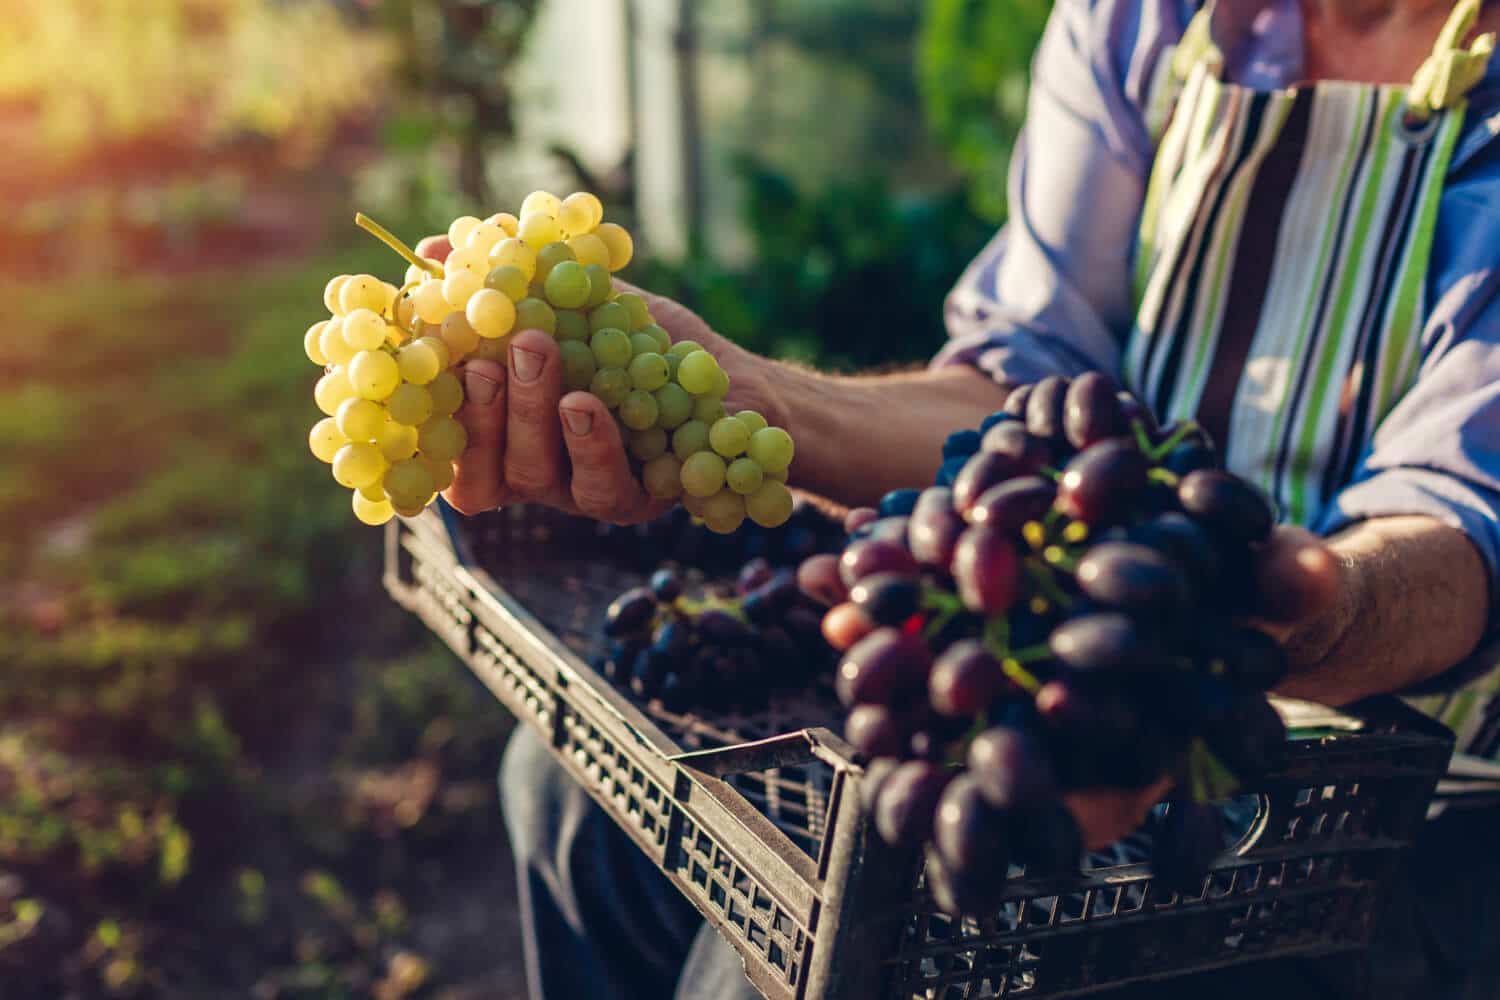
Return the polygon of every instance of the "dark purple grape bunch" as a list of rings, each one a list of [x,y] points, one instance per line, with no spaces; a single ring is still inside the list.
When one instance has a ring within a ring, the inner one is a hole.
[[[1281,646],[1243,622],[1257,611],[1255,563],[1275,524],[1275,511],[1260,490],[1223,470],[1211,439],[1192,421],[1159,427],[1146,408],[1099,373],[1053,378],[1019,388],[980,427],[949,436],[936,486],[888,494],[878,509],[853,510],[845,522],[851,540],[841,554],[809,558],[797,572],[801,589],[827,607],[823,635],[843,654],[834,683],[847,712],[845,736],[871,762],[864,782],[876,831],[894,845],[927,846],[927,882],[941,906],[969,913],[995,904],[1016,864],[1032,875],[1077,870],[1083,838],[1062,797],[1075,789],[1144,788],[1166,774],[1177,778],[1177,804],[1164,827],[1158,871],[1164,883],[1184,886],[1214,861],[1204,807],[1275,766],[1286,734],[1264,695],[1287,671]]]
[[[663,708],[676,713],[699,708],[718,711],[759,709],[776,690],[803,687],[831,671],[836,656],[821,635],[822,608],[798,588],[793,572],[775,569],[760,557],[743,565],[734,584],[701,588],[701,593],[690,593],[684,575],[670,567],[656,570],[647,585],[624,592],[607,609],[602,632],[609,641],[608,651],[594,662],[599,672],[643,701],[658,699]]]

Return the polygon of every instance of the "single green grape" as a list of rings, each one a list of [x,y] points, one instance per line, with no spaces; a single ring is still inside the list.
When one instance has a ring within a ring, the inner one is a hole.
[[[335,417],[324,417],[315,424],[309,433],[309,447],[314,456],[324,463],[331,463],[338,452],[344,445],[350,443],[346,435],[340,430]]]
[[[537,213],[556,216],[561,212],[562,200],[555,195],[543,189],[531,191],[523,200],[520,213],[521,217]]]
[[[747,428],[737,419],[725,416],[710,424],[710,443],[713,450],[726,459],[732,459],[744,453],[749,443],[751,435]]]
[[[700,350],[683,357],[679,365],[677,375],[678,382],[688,391],[696,396],[703,396],[711,393],[718,383],[717,374],[719,367],[717,361],[706,351]]]
[[[451,486],[456,477],[452,461],[439,461],[424,456],[422,460],[428,467],[433,476],[434,482],[434,489],[439,492]]]
[[[641,329],[653,322],[648,305],[643,296],[633,292],[626,292],[618,296],[614,301],[626,309],[630,317],[628,329],[633,331]]]
[[[764,474],[759,464],[745,456],[730,462],[726,472],[726,482],[729,488],[736,493],[743,495],[751,494],[760,488],[764,480]]]
[[[323,302],[328,311],[335,316],[340,314],[342,310],[339,297],[343,284],[353,276],[345,274],[332,277],[326,284],[323,294]]]
[[[586,305],[590,292],[589,278],[582,266],[573,261],[564,261],[555,266],[545,280],[545,290],[547,301],[557,308],[577,309]]]
[[[485,278],[485,286],[504,294],[514,302],[518,302],[527,297],[530,279],[522,269],[512,264],[494,267]]]
[[[694,400],[693,419],[699,420],[710,426],[725,418],[726,412],[721,400],[710,397],[705,397]]]
[[[586,304],[587,308],[593,308],[603,305],[608,301],[613,289],[612,278],[607,267],[594,263],[586,263],[584,267],[590,289]]]
[[[399,368],[394,357],[382,351],[362,351],[350,361],[348,368],[349,381],[357,394],[367,399],[379,401],[388,398],[401,382]]]
[[[576,341],[587,345],[591,335],[588,318],[582,313],[574,310],[562,310],[557,313],[555,337],[559,342]]]
[[[628,231],[615,223],[601,223],[593,233],[603,241],[610,254],[609,268],[612,272],[620,270],[629,265],[634,253],[633,241]]]
[[[439,338],[425,338],[411,342],[397,351],[397,362],[402,379],[407,382],[419,385],[425,385],[433,380],[445,366],[444,362],[448,355],[446,347]],[[437,348],[442,350],[441,356]]]
[[[775,528],[785,523],[791,516],[794,505],[792,494],[784,484],[768,477],[757,490],[745,498],[745,504],[748,515],[757,524],[765,528]]]
[[[421,506],[437,490],[430,466],[420,458],[409,458],[392,464],[385,474],[383,482],[384,489],[394,507],[409,509]]]
[[[385,285],[379,279],[367,274],[353,275],[342,284],[339,293],[340,312],[346,316],[358,309],[367,309],[378,313],[383,311],[387,303]]]
[[[648,461],[642,469],[642,482],[648,494],[657,499],[675,499],[682,494],[681,477],[682,462],[673,453],[666,453]]]
[[[645,353],[634,356],[629,362],[628,369],[633,385],[636,389],[652,392],[668,384],[670,375],[668,363],[662,355],[654,353]]]
[[[310,326],[304,336],[304,351],[309,360],[314,364],[321,367],[331,363],[321,349],[321,336],[332,321],[321,321]]]
[[[625,368],[631,363],[631,347],[628,336],[624,332],[617,329],[604,329],[592,334],[590,345],[594,353],[597,365],[602,368]]]
[[[660,353],[666,354],[673,346],[669,335],[665,329],[653,323],[637,329],[637,333],[651,337],[657,345],[656,350]]]
[[[716,367],[715,380],[715,384],[706,395],[722,400],[726,397],[730,389],[730,379],[727,373],[720,367]]]
[[[744,423],[752,435],[756,432],[767,427],[768,423],[764,416],[755,411],[746,409],[734,414],[735,418]]]
[[[482,287],[469,299],[465,308],[465,314],[470,324],[481,337],[490,340],[506,337],[515,330],[516,308],[514,302],[502,292]]]
[[[339,407],[336,417],[338,428],[349,441],[369,442],[375,440],[386,420],[385,409],[379,404],[367,399],[356,397],[344,401]]]
[[[537,254],[535,271],[529,281],[541,283],[545,281],[557,264],[565,262],[576,262],[577,258],[573,250],[565,242],[555,242],[543,247]]]
[[[473,352],[479,344],[481,338],[470,323],[464,312],[454,312],[444,318],[440,327],[440,338],[449,349],[450,359],[461,359]]]
[[[690,420],[677,427],[672,434],[672,449],[677,458],[684,462],[692,455],[709,449],[709,426],[701,421]]]
[[[377,443],[387,461],[394,463],[411,457],[417,451],[418,443],[417,428],[396,423],[388,419],[377,436]]]
[[[591,332],[596,332],[602,329],[618,329],[624,331],[630,330],[630,316],[628,310],[617,302],[607,302],[590,311],[588,318]]]
[[[451,461],[457,459],[467,447],[467,434],[462,424],[452,417],[435,417],[419,428],[419,449],[425,457],[439,461]]]
[[[551,305],[539,298],[529,297],[517,302],[514,329],[518,331],[533,329],[540,330],[550,335],[554,335],[557,328],[557,317]]]
[[[563,370],[563,387],[566,392],[585,390],[589,389],[597,368],[593,352],[587,343],[576,340],[564,340],[559,345]]]
[[[395,510],[388,500],[370,500],[357,491],[352,494],[352,508],[356,518],[366,525],[378,526],[385,524],[395,516]]]
[[[518,228],[518,236],[529,245],[545,247],[559,241],[562,236],[561,227],[554,214],[538,211],[528,213],[524,209]]]
[[[320,378],[314,389],[314,400],[319,409],[329,417],[334,417],[343,401],[355,395],[355,391],[350,383],[345,367],[335,367]]]
[[[710,451],[698,451],[683,461],[681,476],[683,488],[687,494],[701,498],[709,498],[725,486],[726,467],[724,459]]]
[[[434,353],[439,365],[439,372],[448,369],[453,363],[451,352],[441,337],[433,334],[415,334],[413,342],[427,345]]]
[[[785,430],[775,427],[768,427],[755,432],[750,438],[747,453],[753,459],[769,474],[782,472],[788,469],[794,457],[794,442]]]
[[[450,416],[462,406],[464,399],[463,387],[456,375],[450,371],[443,371],[431,382],[426,387],[432,398],[434,413],[439,416]]]
[[[650,392],[639,389],[633,389],[620,404],[619,411],[620,418],[627,428],[638,432],[654,426],[657,422],[658,410],[656,401]]]
[[[630,432],[628,439],[628,449],[631,455],[642,462],[648,462],[666,454],[669,444],[667,432],[658,425],[644,430]]]
[[[337,450],[332,463],[332,469],[335,480],[347,488],[357,489],[377,482],[386,469],[386,462],[379,448],[371,442],[352,442]]]
[[[692,353],[703,350],[702,346],[698,342],[691,340],[684,340],[673,343],[666,353],[670,356],[676,357],[679,361]]]
[[[630,333],[629,337],[633,357],[645,354],[660,354],[654,339],[642,333]],[[666,369],[669,379],[671,372],[670,365],[668,363]],[[665,356],[663,357],[664,365],[666,362]]]
[[[342,319],[342,336],[350,347],[360,351],[377,350],[385,341],[388,327],[383,317],[368,308],[361,308],[353,311]]]
[[[719,534],[730,534],[737,530],[744,522],[746,515],[746,500],[733,490],[723,489],[703,501],[702,517],[709,530]]]
[[[409,383],[399,386],[386,403],[391,419],[399,424],[416,427],[426,423],[433,415],[434,408],[432,395],[426,387]]]
[[[601,367],[596,372],[589,386],[589,391],[599,398],[608,406],[612,408],[620,406],[631,392],[629,374],[621,367]]]
[[[343,320],[337,318],[327,322],[319,336],[319,349],[328,364],[347,365],[357,352],[343,336]]]
[[[577,192],[568,196],[561,201],[557,214],[560,222],[566,231],[575,235],[588,232],[599,224],[603,217],[603,207],[598,198],[587,192]]]
[[[679,385],[670,382],[655,391],[659,411],[658,424],[669,431],[675,429],[691,418],[695,400]]]

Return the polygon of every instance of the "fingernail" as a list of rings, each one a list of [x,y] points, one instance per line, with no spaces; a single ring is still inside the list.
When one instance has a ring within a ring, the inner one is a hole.
[[[591,413],[571,410],[561,410],[562,417],[569,431],[575,436],[586,436],[591,431],[593,418]]]
[[[512,362],[515,374],[518,380],[523,383],[533,383],[539,376],[544,363],[544,357],[538,353],[516,348],[512,348]]]
[[[494,379],[475,371],[466,371],[464,375],[464,386],[467,400],[482,406],[490,404],[497,396],[499,389],[499,383]]]

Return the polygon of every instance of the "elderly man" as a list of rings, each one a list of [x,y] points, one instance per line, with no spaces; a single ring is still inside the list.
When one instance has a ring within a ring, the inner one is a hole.
[[[686,309],[658,299],[652,309],[675,339],[692,338],[714,349],[733,379],[732,399],[791,429],[799,444],[792,484],[853,505],[932,479],[944,435],[998,409],[1009,386],[1053,373],[1112,372],[1165,418],[1196,417],[1225,448],[1229,468],[1266,488],[1285,515],[1263,572],[1290,595],[1295,620],[1269,625],[1295,662],[1283,692],[1332,704],[1444,682],[1488,632],[1500,541],[1500,74],[1485,63],[1500,11],[1446,0],[1223,0],[1203,6],[1180,0],[1059,0],[1037,58],[1025,132],[1011,167],[1011,219],[949,299],[950,342],[927,371],[867,378],[826,376],[753,356],[718,337]],[[733,955],[536,745],[522,736],[508,753],[501,784],[519,866],[533,997],[752,997]],[[659,511],[631,478],[614,421],[594,397],[561,393],[557,345],[533,330],[515,336],[508,365],[470,362],[464,418],[472,439],[448,499],[465,513],[527,499],[623,522]],[[1380,996],[1400,988],[1425,997],[1500,996],[1494,865],[1471,839],[1494,836],[1494,813],[1469,813],[1433,826],[1416,864],[1424,888],[1393,924]],[[1335,988],[1300,966],[1280,964],[1183,986],[1180,996],[1253,989],[1312,996]],[[1101,796],[1079,802],[1079,820],[1095,844],[1126,833],[1148,803]],[[1476,753],[1494,749],[1478,680],[1454,704]]]

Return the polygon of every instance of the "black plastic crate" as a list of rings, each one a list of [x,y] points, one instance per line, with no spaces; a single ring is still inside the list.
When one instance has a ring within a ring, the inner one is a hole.
[[[1031,879],[1018,872],[1001,907],[981,920],[956,920],[937,911],[923,886],[918,855],[890,849],[874,835],[859,805],[860,768],[851,749],[828,728],[838,711],[826,687],[772,700],[766,711],[745,715],[678,715],[635,701],[588,667],[604,608],[620,591],[643,580],[648,563],[624,535],[603,532],[590,522],[522,509],[445,522],[435,509],[387,529],[386,585],[397,601],[417,614],[458,653],[517,718],[541,731],[565,766],[740,953],[750,978],[766,997],[835,1000],[1074,996],[1133,981],[1155,979],[1271,957],[1330,955],[1359,949],[1370,941],[1396,865],[1424,821],[1426,806],[1453,748],[1448,730],[1387,698],[1314,730],[1293,730],[1286,765],[1259,785],[1256,818],[1236,849],[1225,852],[1198,892],[1183,896],[1156,889],[1144,864],[1095,866],[1067,878]]]

